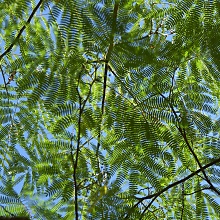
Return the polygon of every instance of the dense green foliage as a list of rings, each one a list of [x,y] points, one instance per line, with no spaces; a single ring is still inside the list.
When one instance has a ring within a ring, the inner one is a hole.
[[[220,0],[153,0],[117,0],[113,1],[107,0],[39,0],[0,0],[0,32],[1,36],[0,61],[1,82],[0,97],[0,156],[1,160],[0,173],[0,216],[28,216],[32,219],[77,219],[135,219],[220,219],[220,143],[219,139],[220,123],[219,111],[220,85]]]

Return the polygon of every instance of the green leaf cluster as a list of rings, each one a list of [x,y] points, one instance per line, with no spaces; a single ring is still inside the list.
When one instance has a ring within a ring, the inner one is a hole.
[[[0,102],[0,216],[26,216],[32,219],[175,219],[220,219],[220,169],[219,143],[220,120],[219,114],[220,82],[220,4],[218,0],[208,1],[199,0],[147,1],[117,0],[113,1],[69,0],[19,0],[1,0],[0,5],[0,72],[1,77]]]

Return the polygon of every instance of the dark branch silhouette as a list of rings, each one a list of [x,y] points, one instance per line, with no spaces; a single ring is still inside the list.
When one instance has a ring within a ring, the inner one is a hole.
[[[152,200],[149,204],[145,209],[144,212],[149,208],[153,201],[157,198],[163,193],[167,191],[171,188],[180,184],[186,181],[199,173],[208,168],[218,163],[220,163],[220,158],[219,158],[217,159],[216,159],[199,169],[182,179],[171,184],[166,187],[158,192],[141,198],[136,197],[139,201],[131,208],[129,212],[124,219],[128,219],[129,216],[132,211],[136,207],[145,200],[149,199],[153,199]]]
[[[22,34],[25,29],[26,29],[26,25],[24,25],[20,30],[18,34],[14,40],[11,44],[0,56],[0,62],[4,56],[11,51],[11,50],[15,44]],[[43,1],[44,0],[40,0],[39,2],[33,10],[27,21],[27,24],[29,24],[35,13],[41,5]]]

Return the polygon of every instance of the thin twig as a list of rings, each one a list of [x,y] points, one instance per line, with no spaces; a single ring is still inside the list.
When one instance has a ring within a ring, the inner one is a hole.
[[[204,190],[211,190],[211,187],[207,187],[203,188],[199,190],[197,190],[191,193],[184,193],[185,197],[186,196],[192,195],[198,192],[200,192]]]
[[[3,70],[1,65],[0,64],[1,73],[3,78],[4,84],[5,89],[7,94],[8,100],[8,105],[9,107],[9,103],[10,103],[8,90],[6,81]]]
[[[116,30],[117,18],[119,6],[119,4],[116,0],[113,11],[112,27],[110,39],[110,43],[108,49],[108,50],[105,57],[106,62],[105,63],[104,76],[103,89],[102,104],[102,108],[101,106],[102,113],[100,121],[100,127],[98,137],[98,142],[96,151],[97,163],[98,163],[97,166],[99,169],[99,156],[98,156],[101,143],[101,138],[102,122],[104,113],[104,109],[106,93],[107,77],[107,75],[109,67],[108,63],[110,59],[113,50],[114,44],[114,37]]]
[[[78,160],[80,148],[80,141],[81,125],[82,107],[82,98],[79,91],[79,83],[81,74],[79,74],[78,81],[78,85],[76,89],[78,94],[79,100],[79,115],[78,122],[77,139],[77,143],[76,152],[75,161],[73,155],[73,150],[72,141],[71,142],[71,154],[72,160],[74,164],[73,165],[73,170],[74,188],[74,196],[75,214],[75,219],[77,220],[79,219],[78,206],[78,190],[77,173]],[[73,135],[71,139],[71,140],[73,139]]]
[[[182,184],[182,207],[181,216],[181,220],[183,219],[184,209],[185,205],[185,201],[184,192],[185,191],[184,186],[184,181]]]
[[[0,68],[4,83],[5,91],[6,91],[7,99],[8,103],[9,115],[11,122],[12,126],[13,124],[13,118],[11,112],[10,105],[9,94],[6,81],[4,73],[2,67],[2,65],[0,65]]]
[[[157,196],[155,196],[151,201],[145,208],[142,213],[140,218],[138,219],[141,220],[144,216],[144,214],[153,203],[157,198],[159,195]]]
[[[10,215],[10,216],[15,217],[15,215],[7,210],[4,206],[0,205],[0,206],[4,211]]]

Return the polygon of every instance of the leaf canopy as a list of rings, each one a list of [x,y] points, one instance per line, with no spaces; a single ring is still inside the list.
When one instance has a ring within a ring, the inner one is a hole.
[[[0,103],[0,156],[1,160],[0,173],[0,217],[26,216],[32,219],[212,219],[220,219],[220,169],[220,144],[219,140],[220,122],[219,112],[220,84],[220,31],[220,4],[218,0],[208,1],[196,0],[174,1],[154,0],[143,1],[119,0],[112,1],[68,0],[19,0],[1,0],[0,5],[0,70],[1,74]]]

